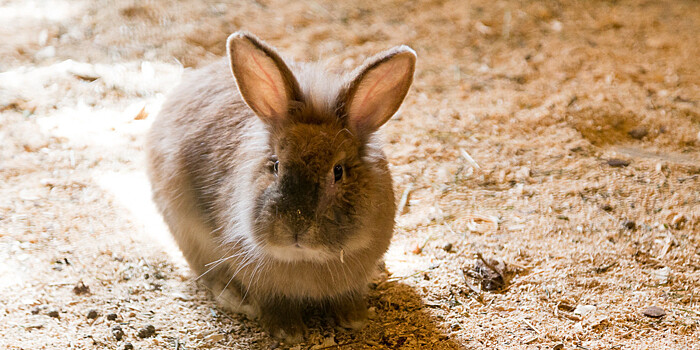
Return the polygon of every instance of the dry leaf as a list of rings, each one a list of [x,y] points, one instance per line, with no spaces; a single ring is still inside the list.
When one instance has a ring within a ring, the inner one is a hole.
[[[148,114],[145,109],[146,107],[144,106],[134,118],[134,120],[143,120],[147,118],[148,116]]]

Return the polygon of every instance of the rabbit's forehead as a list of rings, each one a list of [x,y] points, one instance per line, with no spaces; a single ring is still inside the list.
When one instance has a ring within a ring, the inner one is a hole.
[[[280,153],[292,158],[296,158],[305,163],[318,162],[333,162],[356,153],[356,148],[355,141],[351,134],[345,129],[339,126],[323,124],[318,125],[308,124],[299,124],[291,126],[286,130],[281,138],[278,146]]]

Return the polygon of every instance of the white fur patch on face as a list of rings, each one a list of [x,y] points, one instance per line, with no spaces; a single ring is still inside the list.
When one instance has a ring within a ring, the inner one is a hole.
[[[297,63],[293,68],[303,94],[306,98],[306,101],[311,104],[312,108],[320,113],[332,115],[335,111],[336,103],[336,99],[343,83],[343,79],[333,74],[328,72],[318,64],[310,63]]]
[[[303,261],[318,262],[322,263],[332,259],[338,259],[340,253],[337,254],[333,254],[325,250],[300,246],[291,245],[287,246],[266,246],[265,251],[275,259],[285,262],[298,262]]]

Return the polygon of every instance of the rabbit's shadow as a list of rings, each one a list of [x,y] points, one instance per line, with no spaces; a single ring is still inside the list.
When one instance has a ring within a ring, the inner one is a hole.
[[[373,348],[406,349],[422,348],[441,349],[461,348],[458,344],[452,340],[438,328],[436,318],[430,315],[428,308],[412,286],[398,282],[383,282],[371,290],[368,296],[368,304],[373,310],[374,316],[363,330],[349,336],[359,346],[348,346],[348,348]]]
[[[362,330],[348,331],[336,326],[333,319],[312,310],[305,322],[307,326],[306,339],[303,343],[294,345],[284,344],[268,336],[256,321],[241,315],[231,314],[224,318],[218,318],[221,327],[229,329],[230,340],[237,345],[257,349],[282,349],[286,348],[301,349],[415,349],[423,348],[430,349],[459,349],[464,348],[437,327],[438,320],[430,314],[428,307],[411,286],[395,281],[385,281],[370,289],[367,299],[370,310],[370,318]]]
[[[301,345],[301,348],[313,347],[320,340],[332,335],[336,345],[323,346],[319,349],[413,349],[420,348],[443,349],[456,349],[461,347],[438,329],[436,318],[430,315],[427,307],[412,287],[403,283],[386,281],[380,283],[370,290],[367,298],[370,311],[370,318],[363,329],[355,332],[346,331],[336,326],[331,318],[318,315],[311,316],[307,321],[309,331],[307,335],[307,343]]]

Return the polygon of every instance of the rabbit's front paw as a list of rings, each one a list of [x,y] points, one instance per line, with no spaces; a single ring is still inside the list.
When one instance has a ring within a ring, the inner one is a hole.
[[[283,341],[288,344],[295,344],[304,340],[305,326],[299,311],[285,308],[279,308],[271,310],[266,308],[265,312],[260,315],[260,322],[269,334],[274,337]]]
[[[365,301],[361,298],[356,298],[343,302],[336,303],[334,306],[334,314],[337,324],[344,328],[354,330],[362,329],[366,323],[368,314]]]

